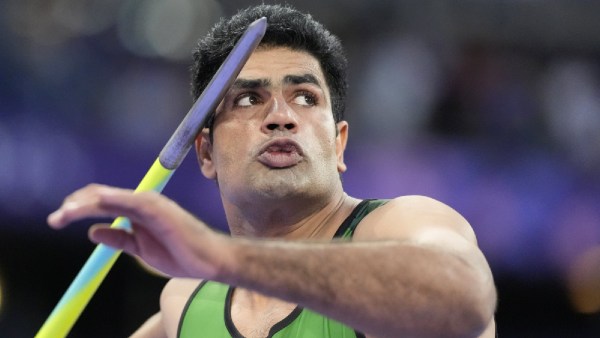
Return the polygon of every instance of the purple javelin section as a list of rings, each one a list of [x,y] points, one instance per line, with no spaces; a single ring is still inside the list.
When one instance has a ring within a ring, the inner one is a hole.
[[[164,168],[172,170],[176,169],[180,164],[190,149],[195,138],[199,131],[200,125],[205,116],[209,113],[215,110],[217,106],[228,90],[255,48],[257,47],[265,33],[267,25],[267,21],[264,17],[253,22],[247,29],[221,66],[204,91],[192,107],[160,153],[159,159]]]

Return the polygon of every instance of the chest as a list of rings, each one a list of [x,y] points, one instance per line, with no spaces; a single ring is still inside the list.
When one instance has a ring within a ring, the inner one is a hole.
[[[364,337],[343,324],[306,309],[284,302],[264,303],[259,306],[250,306],[242,300],[241,302],[232,301],[232,288],[222,284],[213,282],[209,282],[199,286],[184,309],[178,329],[178,337],[242,338],[270,337],[277,338],[309,337],[332,338],[349,338]]]
[[[259,305],[249,301],[234,297],[231,301],[230,316],[233,326],[243,337],[250,338],[263,338],[268,337],[272,329],[285,324],[292,319],[293,314],[297,307],[295,304],[291,304],[276,300],[270,300]]]

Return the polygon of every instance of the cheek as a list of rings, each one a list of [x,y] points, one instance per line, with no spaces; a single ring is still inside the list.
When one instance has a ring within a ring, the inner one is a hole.
[[[213,142],[213,160],[216,172],[218,176],[223,176],[230,170],[230,166],[233,161],[232,158],[236,155],[231,151],[235,151],[235,147],[233,147],[232,140],[224,133],[219,132],[215,132]],[[220,132],[223,129],[219,129]]]
[[[313,135],[314,139],[318,141],[319,150],[323,157],[328,159],[332,158],[336,158],[336,142],[335,127],[328,128],[330,129],[323,128],[316,132],[314,136]]]
[[[251,153],[252,145],[253,143],[251,135],[249,132],[250,127],[248,125],[244,128],[235,128],[230,124],[224,124],[219,126],[219,129],[215,130],[213,147],[214,151],[214,156],[215,168],[223,175],[228,174],[234,171],[238,168],[243,168],[242,164],[247,161]]]

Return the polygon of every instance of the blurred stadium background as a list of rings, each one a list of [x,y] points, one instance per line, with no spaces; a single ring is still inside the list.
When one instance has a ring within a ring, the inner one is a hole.
[[[344,40],[351,67],[347,116],[352,128],[347,156],[349,171],[343,178],[348,191],[358,197],[390,197],[407,194],[429,195],[450,204],[470,220],[493,269],[499,292],[497,319],[500,337],[600,337],[600,1],[435,0],[309,0],[288,2],[311,13]],[[86,238],[87,221],[59,233],[46,228],[45,217],[72,190],[91,182],[134,188],[192,103],[188,88],[190,55],[195,43],[220,17],[252,4],[246,1],[186,0],[46,0],[5,0],[0,3],[0,337],[33,337],[94,247]],[[72,331],[71,337],[125,337],[158,309],[158,295],[165,280],[146,271],[131,258],[122,256]],[[215,185],[201,177],[191,153],[165,190],[166,194],[217,228],[226,226]]]

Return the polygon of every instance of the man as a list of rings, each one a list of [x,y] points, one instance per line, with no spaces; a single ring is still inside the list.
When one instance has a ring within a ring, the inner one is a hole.
[[[132,221],[134,233],[94,225],[90,231],[90,238],[138,256],[173,278],[161,294],[161,311],[146,322],[133,336],[144,337],[489,337],[494,335],[493,313],[496,297],[492,274],[467,221],[448,206],[427,197],[407,196],[385,201],[361,201],[345,194],[339,177],[346,169],[343,156],[348,136],[348,124],[343,119],[346,63],[338,40],[310,17],[288,7],[262,5],[243,11],[227,21],[221,21],[199,45],[193,71],[194,94],[197,98],[246,26],[259,17],[266,16],[269,24],[265,37],[195,142],[201,173],[218,183],[231,237],[214,231],[166,198],[156,193],[141,193],[93,184],[70,195],[59,209],[49,216],[49,224],[57,229],[83,217],[124,215]]]

